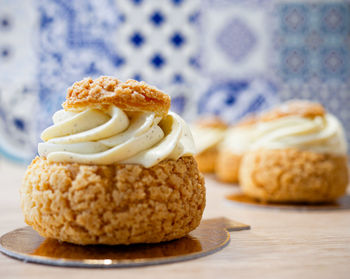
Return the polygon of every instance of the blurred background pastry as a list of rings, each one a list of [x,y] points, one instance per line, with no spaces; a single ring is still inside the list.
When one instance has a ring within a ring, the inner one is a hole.
[[[192,125],[191,124],[191,129],[196,148],[196,153],[195,158],[198,164],[200,171],[204,173],[210,173],[214,172],[218,154],[218,147],[224,137],[227,127],[226,123],[222,121],[219,117],[215,116],[207,116],[200,119]]]
[[[254,125],[256,121],[256,116],[251,116],[229,128],[228,129],[222,142],[219,147],[218,158],[216,162],[215,171],[216,176],[220,181],[225,182],[237,183],[239,179],[239,170],[242,157],[249,149],[253,139]]]
[[[169,112],[170,97],[151,85],[133,80],[122,82],[113,77],[101,77],[94,80],[87,78],[69,87],[66,101],[63,105],[64,109],[55,113],[53,117],[54,124],[43,131],[41,136],[44,142],[38,144],[39,156],[34,159],[27,170],[21,188],[21,204],[26,223],[31,226],[42,236],[78,244],[113,244],[152,243],[166,241],[183,237],[199,225],[205,205],[205,193],[204,180],[198,169],[197,164],[193,156],[195,149],[190,130],[182,118],[175,113]]]
[[[246,195],[263,201],[276,202],[328,202],[333,201],[345,194],[348,183],[347,145],[343,127],[337,118],[326,111],[321,104],[298,100],[286,103],[262,115],[254,128],[254,140],[250,147],[250,151],[245,154],[241,163],[239,179],[242,190]]]

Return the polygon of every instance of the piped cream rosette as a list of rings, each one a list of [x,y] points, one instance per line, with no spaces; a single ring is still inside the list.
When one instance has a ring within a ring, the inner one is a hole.
[[[215,147],[223,140],[225,133],[225,129],[219,128],[205,127],[201,127],[193,125],[191,129],[196,147],[196,150],[197,154],[201,153],[211,148]]]
[[[225,138],[221,145],[222,150],[229,151],[235,154],[242,154],[250,150],[267,149],[283,149],[292,148],[300,150],[305,150],[319,153],[323,153],[344,155],[347,151],[347,145],[344,131],[342,125],[334,115],[327,113],[328,114],[317,116],[311,118],[295,115],[287,116],[267,121],[260,121],[252,125],[234,127],[228,130]]]
[[[250,145],[250,150],[267,149],[279,149],[294,148],[300,150],[305,150],[313,152],[343,155],[347,154],[347,145],[344,131],[342,126],[338,119],[331,114],[327,113],[327,114],[310,118],[308,118],[296,115],[283,117],[270,121],[260,122],[254,127],[253,140]]]
[[[229,152],[233,154],[240,155],[242,155],[249,150],[252,143],[254,139],[254,125],[246,125],[242,126],[237,126],[239,127],[234,126],[228,129],[224,138],[221,144],[220,145],[220,150],[223,152]]]
[[[38,150],[40,156],[45,156],[51,162],[72,162],[84,164],[110,164],[117,163],[140,164],[146,167],[151,167],[165,159],[172,159],[176,160],[182,156],[194,155],[195,149],[190,129],[181,117],[172,112],[163,117],[153,112],[126,112],[112,105],[105,111],[90,108],[77,112],[62,110],[55,113],[53,117],[54,125],[46,129],[41,136],[43,143],[39,143]]]

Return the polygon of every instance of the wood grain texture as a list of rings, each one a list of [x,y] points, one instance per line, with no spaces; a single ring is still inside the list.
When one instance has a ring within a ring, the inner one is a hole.
[[[0,278],[55,278],[60,279],[64,276],[71,278],[127,278],[213,278],[275,278],[349,278],[350,270],[350,210],[314,211],[306,211],[280,210],[253,208],[237,205],[223,198],[237,190],[235,186],[217,183],[211,176],[206,176],[207,190],[207,205],[204,218],[227,217],[251,225],[251,230],[231,232],[231,242],[226,248],[215,254],[202,258],[186,262],[148,267],[125,269],[93,269],[63,268],[24,263],[0,254]],[[24,225],[23,219],[19,204],[19,188],[25,168],[0,161],[0,235]]]

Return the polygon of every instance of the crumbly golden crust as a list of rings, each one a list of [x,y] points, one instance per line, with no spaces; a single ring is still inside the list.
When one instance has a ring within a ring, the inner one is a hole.
[[[215,167],[218,153],[218,151],[216,147],[212,147],[200,153],[195,155],[195,158],[198,164],[199,170],[203,173],[211,173],[215,171]]]
[[[217,179],[223,182],[236,183],[238,182],[239,178],[239,172],[242,155],[238,154],[235,154],[227,150],[224,149],[219,151],[217,160],[215,168],[215,172]]]
[[[86,107],[93,107],[102,108],[108,105],[114,105],[126,111],[152,111],[162,115],[166,115],[170,107],[170,97],[156,88],[145,83],[133,80],[129,80],[125,82],[121,82],[117,78],[111,77],[103,76],[94,80],[90,78],[86,78],[81,81],[73,83],[73,86],[68,89],[66,100],[62,105],[65,110],[80,110]]]
[[[263,121],[270,121],[284,117],[296,115],[308,118],[313,118],[317,116],[323,116],[326,112],[324,108],[321,104],[308,101],[304,100],[294,100],[282,104],[271,110],[260,115],[258,120]]]
[[[217,128],[225,130],[228,126],[220,117],[216,116],[207,116],[198,119],[195,124],[196,126],[206,128]]]
[[[309,203],[333,201],[345,194],[348,183],[348,173],[347,160],[346,156],[339,156],[327,154],[323,154],[306,151],[301,151],[294,149],[283,149],[281,150],[263,150],[251,151],[245,154],[242,160],[239,178],[242,190],[245,194],[252,197],[263,201],[278,202],[309,202]]]
[[[107,165],[83,165],[75,163],[50,163],[44,158],[39,157],[35,158],[27,170],[21,189],[21,205],[27,224],[31,226],[43,236],[77,244],[114,244],[153,243],[171,240],[182,237],[194,229],[199,225],[205,205],[205,194],[204,179],[199,172],[195,159],[190,155],[176,160],[165,160],[150,168],[145,168],[140,165],[123,164]]]
[[[257,115],[252,114],[244,118],[240,121],[235,124],[234,127],[244,127],[251,126],[255,124],[256,124],[259,119],[259,116]]]

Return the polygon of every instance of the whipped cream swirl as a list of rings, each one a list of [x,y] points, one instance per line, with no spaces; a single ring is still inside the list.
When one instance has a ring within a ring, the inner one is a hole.
[[[121,163],[140,164],[146,167],[150,167],[165,159],[172,159],[176,160],[182,156],[194,155],[195,149],[190,129],[181,117],[171,112],[163,118],[152,112],[125,112],[117,107],[111,106],[105,111],[89,108],[80,112],[76,112],[61,110],[55,113],[53,117],[54,125],[43,131],[41,137],[44,142],[38,145],[39,156],[45,156],[51,162],[74,162],[84,164],[106,164]]]
[[[217,147],[219,143],[223,140],[225,133],[225,129],[220,128],[202,127],[197,126],[193,125],[191,128],[192,133],[196,148],[196,153],[198,154],[211,148],[216,147]]]
[[[244,126],[231,127],[227,131],[224,139],[220,145],[220,149],[231,152],[232,153],[237,155],[241,155],[250,149],[251,146],[254,139],[254,125],[248,125]]]
[[[272,121],[260,122],[254,128],[253,141],[250,148],[254,150],[259,148],[274,149],[294,148],[302,150],[306,150],[315,152],[345,155],[347,151],[347,145],[344,131],[342,126],[336,117],[330,114],[323,115],[312,118],[307,118],[299,116],[295,116],[283,117]]]

